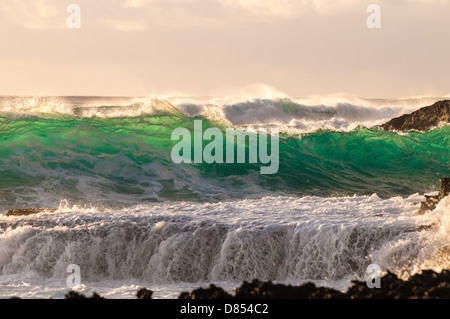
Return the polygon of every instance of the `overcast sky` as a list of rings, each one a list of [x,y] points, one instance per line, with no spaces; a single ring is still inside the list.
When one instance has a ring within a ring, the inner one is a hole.
[[[367,97],[399,97],[433,95],[446,95],[450,93],[450,0],[192,0],[0,0],[0,95],[88,95],[141,96],[160,94],[219,95],[263,84],[277,89],[293,97],[344,93]],[[367,29],[367,5],[375,2],[381,6],[381,29]],[[65,11],[72,2],[81,7],[81,29],[68,29],[66,23],[69,14]]]

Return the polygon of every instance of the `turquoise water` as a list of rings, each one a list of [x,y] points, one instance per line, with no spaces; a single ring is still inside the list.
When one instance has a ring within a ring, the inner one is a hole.
[[[404,278],[424,269],[449,269],[448,259],[443,259],[439,252],[449,245],[448,200],[444,199],[432,214],[416,216],[423,194],[437,189],[441,177],[450,175],[450,126],[442,126],[424,133],[415,132],[397,133],[370,127],[406,112],[402,106],[391,107],[392,100],[370,106],[343,104],[333,106],[289,104],[275,100],[263,100],[227,105],[176,103],[130,99],[74,97],[62,99],[20,98],[0,99],[0,211],[24,207],[58,208],[58,212],[16,217],[0,216],[0,279],[2,283],[0,297],[15,295],[25,298],[62,298],[68,290],[66,283],[68,264],[80,265],[83,293],[96,291],[110,298],[134,298],[137,287],[150,287],[158,298],[176,298],[181,291],[212,283],[232,289],[245,280],[276,280],[296,285],[311,280],[340,289],[356,278],[364,279],[368,265],[373,263]],[[193,140],[195,120],[202,120],[203,130],[215,126],[225,134],[226,127],[279,127],[279,171],[272,175],[261,175],[262,163],[248,164],[174,164],[170,152],[178,141],[170,138],[175,128],[187,128]],[[419,232],[413,230],[418,226],[434,224],[438,227]]]
[[[171,141],[171,133],[175,128],[185,127],[193,131],[195,118],[172,112],[146,116],[111,118],[82,117],[63,115],[31,116],[20,117],[8,115],[0,118],[0,199],[4,208],[27,207],[31,204],[57,204],[63,199],[75,202],[95,202],[123,204],[139,201],[181,200],[210,201],[227,198],[249,197],[272,193],[321,196],[366,195],[377,193],[381,198],[433,191],[438,186],[439,178],[450,174],[450,126],[444,126],[425,133],[411,132],[404,134],[360,127],[348,132],[328,131],[324,130],[300,135],[280,135],[280,163],[278,173],[273,175],[260,175],[261,164],[174,164],[170,156],[172,147],[179,141]],[[203,118],[203,129],[216,125]],[[224,132],[225,127],[218,125]]]

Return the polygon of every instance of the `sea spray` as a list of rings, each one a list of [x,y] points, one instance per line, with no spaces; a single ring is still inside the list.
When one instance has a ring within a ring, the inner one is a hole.
[[[330,105],[305,105],[306,101],[283,99],[221,102],[217,99],[170,102],[143,98],[11,98],[0,101],[0,207],[3,211],[14,208],[37,207],[59,208],[56,212],[22,217],[0,216],[0,296],[64,297],[68,265],[79,265],[82,280],[81,287],[99,287],[101,291],[123,296],[141,286],[150,286],[165,296],[211,281],[231,289],[243,280],[261,279],[295,283],[314,280],[331,286],[344,287],[354,278],[363,279],[368,265],[377,263],[383,271],[390,270],[403,278],[427,268],[448,268],[448,200],[443,200],[435,210],[422,216],[414,216],[424,193],[436,191],[439,178],[450,175],[450,126],[440,126],[427,132],[387,132],[370,126],[418,105],[420,101],[385,101],[356,99]],[[279,170],[273,175],[260,174],[261,163],[173,163],[170,151],[176,143],[170,136],[175,129],[184,128],[193,136],[196,120],[202,120],[203,129],[216,128],[225,136],[227,128],[244,129],[279,128]]]
[[[363,278],[368,265],[375,262],[384,270],[390,269],[405,277],[410,269],[419,270],[431,241],[439,246],[435,231],[414,232],[419,217],[413,216],[421,196],[415,195],[407,199],[395,198],[373,202],[367,197],[322,198],[314,197],[297,198],[283,197],[271,197],[258,200],[246,200],[216,203],[182,203],[142,205],[130,209],[98,211],[79,207],[67,208],[61,207],[57,213],[22,217],[0,217],[2,251],[0,265],[3,275],[33,273],[36,278],[64,278],[67,265],[76,264],[81,267],[82,276],[87,282],[106,280],[140,280],[144,282],[162,284],[183,282],[238,281],[256,278],[263,280],[344,280],[350,278]],[[401,251],[405,258],[396,259],[391,257]]]

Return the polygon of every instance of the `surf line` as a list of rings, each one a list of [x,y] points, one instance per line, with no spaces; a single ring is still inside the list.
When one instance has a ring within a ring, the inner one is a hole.
[[[261,166],[260,170],[261,174],[274,174],[278,172],[279,166],[279,132],[278,128],[270,128],[270,155],[268,152],[268,128],[259,128],[257,132],[249,128],[245,129],[239,128],[227,128],[225,135],[225,146],[224,143],[224,134],[219,128],[209,127],[203,133],[203,125],[202,120],[194,120],[194,130],[193,145],[194,153],[192,159],[192,139],[191,132],[186,128],[177,128],[172,132],[171,139],[177,141],[181,139],[172,149],[171,154],[172,161],[176,164],[187,163],[225,163],[230,164],[235,163],[235,141],[237,150],[236,163],[246,163],[246,142],[248,137],[248,163],[258,163],[258,154],[259,156],[259,162],[263,164],[270,164],[267,166]],[[210,141],[203,149],[203,141]],[[224,159],[224,145],[226,154]]]

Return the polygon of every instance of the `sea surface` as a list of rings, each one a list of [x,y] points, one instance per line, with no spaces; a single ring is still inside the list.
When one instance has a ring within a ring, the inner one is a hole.
[[[389,270],[404,279],[424,269],[449,269],[450,221],[450,198],[444,199],[435,211],[422,216],[414,216],[426,194],[435,194],[439,186],[439,179],[450,175],[450,125],[440,125],[427,132],[386,132],[376,127],[389,119],[431,104],[443,98],[367,99],[352,97],[294,98],[165,97],[0,97],[0,297],[63,298],[68,291],[66,270],[69,264],[80,265],[82,285],[76,290],[88,294],[95,291],[109,298],[134,298],[137,288],[144,287],[153,289],[155,298],[176,298],[180,292],[215,283],[230,291],[245,281],[256,279],[295,284],[311,281],[319,285],[345,290],[355,279],[365,280],[368,265],[377,263],[383,271]],[[174,128],[186,128],[193,133],[195,120],[203,120],[203,128],[274,128],[279,128],[279,171],[272,175],[260,174],[261,164],[173,163],[170,150],[178,142],[170,139]],[[29,207],[57,208],[57,212],[21,217],[5,217],[8,209]],[[432,224],[433,228],[417,232],[416,227]]]

